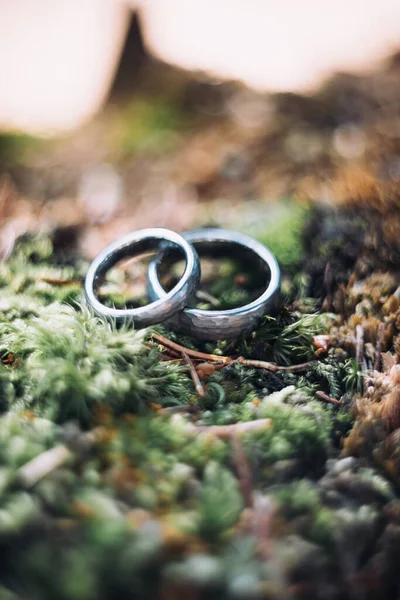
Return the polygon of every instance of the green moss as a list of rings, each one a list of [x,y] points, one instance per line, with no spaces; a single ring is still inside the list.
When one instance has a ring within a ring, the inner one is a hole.
[[[373,469],[335,460],[341,440],[351,425],[351,405],[358,378],[353,365],[332,351],[317,359],[313,336],[328,332],[332,315],[318,313],[303,292],[308,283],[290,284],[292,301],[245,339],[206,344],[159,327],[164,335],[188,347],[213,353],[292,365],[311,360],[304,373],[250,368],[236,361],[204,379],[205,396],[199,409],[163,417],[159,406],[186,405],[196,409],[196,391],[184,365],[163,361],[163,355],[145,331],[135,332],[129,322],[117,327],[94,316],[82,303],[82,284],[86,264],[58,265],[49,240],[24,239],[0,270],[0,408],[5,413],[0,419],[0,555],[0,582],[22,598],[74,600],[82,596],[104,600],[120,597],[145,600],[163,595],[231,600],[250,596],[280,598],[300,582],[310,597],[320,598],[333,576],[342,583],[341,558],[346,555],[345,578],[376,552],[382,531],[391,527],[389,508],[396,496],[391,487]],[[247,422],[269,417],[269,427],[240,435],[234,448],[230,438],[221,439],[199,427]],[[64,462],[50,466],[31,483],[21,473],[35,474],[38,465],[48,465],[49,450],[65,445],[69,451]],[[229,293],[234,271],[226,267],[215,288],[224,303],[245,299]],[[314,394],[319,389],[341,400],[340,406],[322,404]],[[85,430],[95,427],[97,439]]]
[[[103,405],[118,413],[126,411],[135,412],[145,411],[150,401],[178,398],[186,393],[187,378],[182,376],[180,367],[173,364],[160,364],[156,350],[149,354],[143,344],[144,332],[133,332],[130,324],[118,329],[107,322],[93,316],[89,310],[53,303],[38,309],[38,316],[33,316],[25,320],[18,319],[0,324],[2,338],[0,351],[5,358],[11,353],[18,362],[17,367],[9,367],[8,382],[3,368],[3,378],[5,389],[13,385],[16,398],[25,399],[25,408],[29,408],[37,414],[51,418],[58,422],[71,418],[77,419],[86,426],[91,422],[94,408]],[[161,387],[163,391],[163,398],[157,392]]]
[[[278,502],[280,510],[285,519],[295,518],[301,515],[316,511],[321,500],[315,484],[308,480],[300,480],[281,488],[276,495],[276,501]]]
[[[243,502],[238,483],[235,477],[228,471],[215,462],[209,462],[205,468],[204,477],[204,484],[202,490],[200,501],[200,530],[206,539],[216,539],[228,529],[236,524],[243,507]]]
[[[239,342],[238,349],[243,356],[255,359],[272,361],[282,365],[286,365],[304,361],[312,357],[315,352],[314,336],[326,333],[333,316],[328,313],[312,313],[290,312],[283,306],[280,312],[276,317],[267,316],[261,326],[251,337]],[[223,353],[233,342],[221,342],[218,346]]]
[[[296,466],[295,473],[299,478],[303,474],[318,476],[323,470],[325,462],[329,455],[331,446],[331,423],[329,412],[319,404],[310,401],[306,406],[289,405],[291,395],[294,391],[294,387],[286,398],[282,391],[265,397],[257,409],[256,416],[271,419],[271,426],[263,431],[255,432],[244,439],[244,444],[258,481],[260,485],[270,485],[280,478],[280,467],[286,461],[295,461]],[[276,463],[277,469],[273,468]]]

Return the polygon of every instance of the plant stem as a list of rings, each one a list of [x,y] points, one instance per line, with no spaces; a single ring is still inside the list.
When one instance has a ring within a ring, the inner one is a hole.
[[[280,371],[293,372],[293,373],[305,371],[312,365],[314,361],[303,363],[297,365],[287,366],[281,366],[274,363],[263,361],[247,359],[241,358],[237,359],[239,363],[249,367],[260,368],[268,370],[274,372]]]
[[[232,456],[233,460],[238,477],[243,498],[245,505],[249,507],[253,505],[253,481],[251,469],[246,455],[237,432],[231,435],[232,451],[233,449]]]
[[[341,404],[340,400],[333,398],[322,391],[316,391],[316,396],[322,400],[326,402],[327,402],[331,403],[335,405],[339,405]]]
[[[241,422],[229,425],[199,426],[193,425],[189,425],[188,432],[196,435],[202,433],[207,433],[221,439],[231,438],[234,434],[243,434],[269,428],[272,422],[268,417],[263,419],[259,419],[247,422]]]
[[[173,406],[161,408],[157,410],[157,415],[170,415],[177,414],[185,412],[195,414],[201,411],[200,407],[196,404],[182,404],[184,405]]]
[[[24,487],[33,487],[40,480],[66,463],[76,455],[72,450],[64,445],[59,445],[40,454],[21,467],[17,472],[17,478]],[[86,441],[91,445],[99,441],[104,430],[101,426],[83,435]]]
[[[183,358],[189,369],[190,374],[194,384],[196,392],[199,397],[203,399],[205,396],[205,390],[199,378],[199,376],[194,365],[192,361],[186,352],[182,352]]]
[[[185,353],[189,356],[193,358],[198,358],[204,360],[212,360],[229,364],[233,360],[231,357],[221,356],[205,353],[193,350],[180,345],[157,333],[152,333],[151,336],[161,344],[166,347],[181,353]]]

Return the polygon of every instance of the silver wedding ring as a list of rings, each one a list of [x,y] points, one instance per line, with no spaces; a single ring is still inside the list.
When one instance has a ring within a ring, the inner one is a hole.
[[[100,252],[90,265],[86,276],[84,289],[87,300],[97,315],[114,319],[118,321],[131,319],[138,328],[145,327],[165,321],[176,313],[184,308],[198,287],[200,279],[200,266],[198,256],[194,249],[181,235],[163,228],[151,228],[134,231],[120,238],[110,244]],[[150,251],[156,250],[165,242],[180,250],[184,255],[186,264],[183,275],[177,285],[160,299],[156,299],[146,306],[129,309],[120,309],[109,307],[100,302],[96,295],[96,291],[108,270],[120,260],[126,257],[132,257]]]
[[[198,252],[200,256],[215,257],[222,256],[248,260],[253,266],[260,267],[265,273],[266,280],[264,292],[255,300],[241,307],[225,310],[205,310],[193,308],[186,308],[167,321],[167,325],[174,329],[203,340],[215,340],[232,338],[249,333],[258,327],[266,313],[273,314],[278,308],[280,296],[280,270],[274,255],[261,243],[246,235],[237,232],[216,228],[206,228],[185,232],[183,236]],[[158,269],[160,264],[167,256],[167,249],[162,249],[156,258],[149,264],[148,275],[148,295],[151,300],[158,300],[165,297],[166,293],[160,283],[158,276]]]
[[[189,231],[181,235],[162,228],[151,228],[134,232],[119,239],[107,246],[94,260],[90,266],[85,281],[85,292],[87,300],[94,310],[96,314],[121,320],[131,318],[137,328],[164,322],[171,328],[203,340],[213,340],[226,339],[248,334],[259,326],[266,314],[274,314],[278,308],[280,299],[280,270],[274,255],[261,243],[246,235],[237,232],[216,228],[208,228]],[[264,273],[263,291],[258,298],[243,306],[226,310],[204,310],[186,307],[197,290],[200,282],[200,265],[197,252],[204,257],[216,258],[221,257],[243,259]],[[150,303],[143,307],[131,309],[119,309],[108,307],[100,302],[96,294],[99,284],[108,270],[124,257],[137,255],[150,250],[158,250],[157,256],[149,263],[147,284]],[[170,291],[166,293],[159,280],[159,268],[162,264],[168,266],[184,255],[186,262],[184,272],[178,284]]]

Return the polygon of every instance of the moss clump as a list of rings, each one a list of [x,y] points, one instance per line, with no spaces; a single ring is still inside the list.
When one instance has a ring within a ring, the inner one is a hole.
[[[14,385],[18,411],[23,407],[57,422],[63,422],[69,418],[79,419],[82,425],[88,426],[92,421],[96,407],[105,406],[116,415],[126,411],[135,413],[145,411],[151,401],[158,397],[157,390],[162,388],[165,398],[173,402],[174,395],[177,400],[186,392],[185,382],[181,375],[180,369],[173,365],[161,365],[156,350],[149,354],[143,344],[144,332],[133,332],[129,324],[118,329],[107,322],[95,317],[85,308],[68,306],[54,302],[37,310],[37,314],[27,319],[18,319],[0,324],[2,357],[13,356],[14,366],[9,367],[10,373],[8,384]]]
[[[227,530],[236,525],[243,507],[243,501],[237,479],[227,470],[223,468],[215,462],[209,462],[205,469],[204,476],[204,483],[201,495],[200,520],[199,532],[207,539],[214,539]]]

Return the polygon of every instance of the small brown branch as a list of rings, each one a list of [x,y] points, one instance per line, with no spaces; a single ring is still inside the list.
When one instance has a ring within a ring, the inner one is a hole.
[[[159,334],[153,332],[151,335],[156,340],[162,345],[175,351],[181,353],[185,353],[192,358],[202,359],[207,361],[211,360],[227,364],[231,363],[233,359],[231,357],[215,355],[206,353],[204,353],[187,348],[178,344]]]
[[[64,279],[47,277],[43,276],[40,276],[36,278],[37,283],[38,282],[43,281],[43,282],[56,286],[66,286],[71,285],[80,286],[81,284],[82,283],[78,280],[72,279]]]
[[[21,467],[17,472],[17,478],[24,487],[31,488],[39,481],[49,474],[73,459],[75,453],[71,449],[64,445],[58,445],[40,454]],[[104,430],[101,426],[84,435],[85,441],[91,446],[101,439]]]
[[[381,356],[383,345],[384,336],[385,332],[385,328],[384,323],[380,322],[377,333],[376,355],[374,365],[374,370],[379,371],[381,367],[381,361],[382,357]]]
[[[160,349],[160,353],[161,351],[163,357],[166,356],[169,361],[171,357],[175,359],[179,359],[180,360],[182,359],[182,355],[181,353],[170,348],[163,347]],[[149,342],[145,342],[145,346],[149,351],[153,349],[154,346]]]
[[[17,475],[20,482],[26,487],[33,487],[37,482],[69,461],[74,456],[72,451],[67,446],[59,445],[40,454],[20,468]]]
[[[180,345],[157,333],[152,333],[152,337],[171,352],[186,356],[192,359],[218,362],[221,367],[238,362],[244,366],[265,369],[274,372],[282,371],[296,373],[306,371],[314,362],[314,361],[288,366],[281,366],[271,362],[248,359],[241,357],[234,359],[228,356],[222,356],[205,353],[193,350]],[[197,365],[197,370],[200,378],[208,374],[207,371],[214,372],[216,368],[215,365],[211,370],[208,366],[203,371],[202,367],[205,363],[202,365]]]
[[[341,404],[340,400],[334,398],[328,395],[322,391],[316,391],[316,396],[322,400],[326,402],[327,402],[331,403],[335,405],[339,405]]]
[[[302,372],[308,369],[315,362],[313,361],[302,363],[297,365],[287,366],[281,366],[271,362],[247,359],[240,357],[238,360],[239,363],[249,367],[260,368],[268,370],[272,372],[283,371],[296,373],[297,372]]]
[[[162,409],[157,410],[157,415],[170,415],[182,413],[186,413],[184,412],[195,414],[201,410],[199,406],[195,404],[185,404],[181,405],[175,406],[160,408]]]
[[[187,428],[188,432],[195,435],[203,433],[207,433],[221,439],[231,438],[235,434],[239,435],[269,428],[272,422],[268,417],[263,419],[259,419],[247,422],[241,422],[229,425],[199,426],[192,425]]]
[[[272,533],[273,525],[273,518],[276,513],[275,509],[270,497],[263,495],[259,492],[254,493],[253,509],[251,523],[251,532],[258,542],[257,545],[257,552],[267,561],[271,556],[271,549],[273,537]]]
[[[194,384],[196,392],[199,397],[203,399],[205,396],[205,391],[204,387],[199,378],[199,376],[194,365],[192,361],[186,352],[182,352],[182,355],[185,362],[189,369],[190,374]]]
[[[208,302],[213,306],[217,307],[220,305],[220,301],[209,293],[203,290],[197,290],[196,294],[195,295],[197,299]]]
[[[160,360],[161,364],[170,364],[172,363],[179,364],[183,362],[183,360],[182,356],[180,357],[170,357],[167,355],[165,355],[161,361]]]
[[[249,507],[253,505],[253,478],[249,462],[239,438],[239,437],[236,431],[231,437],[232,449],[233,450],[232,455],[233,460],[238,477],[242,495],[245,505]]]

